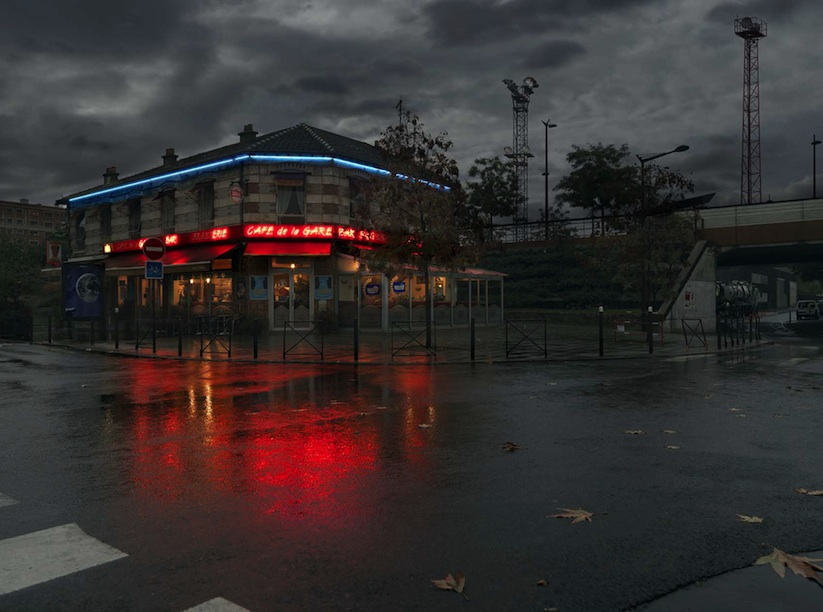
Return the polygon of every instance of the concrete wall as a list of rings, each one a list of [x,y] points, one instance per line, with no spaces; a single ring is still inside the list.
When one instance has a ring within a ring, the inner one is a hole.
[[[669,305],[666,326],[668,333],[683,333],[682,319],[695,320],[701,320],[703,329],[707,333],[714,333],[716,329],[716,260],[714,252],[711,248],[707,248],[705,244],[698,243],[690,256],[691,265],[684,272],[679,283],[680,291]],[[663,312],[667,309],[665,304]]]

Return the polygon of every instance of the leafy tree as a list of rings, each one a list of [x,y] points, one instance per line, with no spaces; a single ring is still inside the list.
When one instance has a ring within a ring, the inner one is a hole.
[[[466,182],[466,189],[470,211],[476,220],[482,235],[485,236],[485,230],[493,228],[494,217],[507,217],[515,215],[523,202],[523,197],[519,190],[518,180],[515,165],[511,162],[505,162],[496,156],[492,158],[477,158],[468,171],[468,176],[474,180]]]
[[[693,182],[680,173],[654,163],[646,163],[642,173],[637,164],[630,165],[631,154],[627,145],[599,145],[575,146],[567,158],[572,168],[571,172],[562,178],[556,187],[558,201],[566,205],[584,208],[601,219],[601,233],[622,233],[623,238],[595,250],[592,256],[599,259],[603,266],[614,265],[615,280],[627,291],[640,291],[643,304],[662,299],[677,277],[694,243],[692,221],[671,213],[678,208],[677,203],[694,190]]]
[[[15,241],[7,234],[3,233],[0,237],[0,304],[18,303],[21,297],[33,293],[38,288],[39,268],[41,263],[42,255],[39,247],[21,244]]]
[[[371,268],[390,275],[410,266],[423,274],[427,306],[427,346],[431,344],[431,315],[433,304],[430,270],[434,264],[455,270],[475,262],[477,257],[475,224],[464,191],[460,183],[457,163],[448,155],[452,145],[445,131],[435,136],[426,132],[418,116],[401,112],[398,124],[387,127],[376,144],[385,157],[390,176],[373,178],[367,188],[366,198],[369,203],[361,223],[382,233],[385,238],[384,246],[366,253]]]
[[[629,164],[630,153],[627,145],[616,146],[599,144],[582,147],[575,145],[566,158],[572,169],[570,173],[562,178],[553,189],[557,193],[556,202],[562,206],[579,208],[601,217],[603,234],[607,226],[616,227],[622,215],[630,213],[638,199],[637,169]]]

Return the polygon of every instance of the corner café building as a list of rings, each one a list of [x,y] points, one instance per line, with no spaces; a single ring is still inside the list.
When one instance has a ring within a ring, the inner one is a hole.
[[[116,307],[121,327],[128,333],[140,320],[152,317],[152,291],[158,319],[169,333],[194,332],[203,319],[230,318],[237,329],[256,321],[273,330],[282,330],[287,322],[300,329],[319,319],[366,329],[389,329],[393,322],[422,323],[427,319],[424,280],[415,270],[389,278],[369,270],[359,257],[363,250],[380,246],[380,236],[354,225],[364,183],[373,175],[387,173],[377,147],[303,124],[260,136],[247,124],[234,144],[181,159],[167,148],[161,166],[120,179],[116,167],[106,168],[103,184],[60,200],[67,208],[72,255],[68,262],[103,266],[105,322],[110,328]],[[439,325],[462,325],[474,317],[478,324],[500,324],[503,319],[503,274],[474,268],[457,272],[432,270],[433,311],[427,315]],[[148,237],[159,237],[165,245],[162,280],[147,281],[142,246]]]

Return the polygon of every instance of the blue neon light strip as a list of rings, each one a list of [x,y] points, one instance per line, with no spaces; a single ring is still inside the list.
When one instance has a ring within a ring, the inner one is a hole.
[[[341,167],[361,170],[373,174],[385,176],[392,175],[389,171],[381,168],[349,161],[344,159],[326,156],[270,155],[254,155],[244,154],[174,172],[163,174],[74,197],[69,199],[69,203],[76,203],[84,200],[118,192],[160,181],[164,181],[178,177],[193,174],[218,167],[235,165],[247,160],[254,161],[282,163],[331,164]],[[426,181],[420,182],[439,189],[450,190],[450,188]],[[397,175],[402,179],[407,179],[406,175]]]

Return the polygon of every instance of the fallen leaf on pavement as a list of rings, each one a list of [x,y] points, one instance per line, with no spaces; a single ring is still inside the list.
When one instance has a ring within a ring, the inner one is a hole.
[[[665,429],[661,432],[668,434],[673,434],[677,433],[677,430]]]
[[[743,409],[739,408],[730,408],[729,411],[732,412],[739,412]]]
[[[735,414],[734,416],[737,417],[744,418],[747,416],[744,414]]]
[[[797,488],[794,490],[798,493],[813,496],[823,496],[823,490],[808,490],[804,488]]]
[[[708,393],[705,397],[705,399],[711,399],[713,394],[712,393]]]
[[[551,518],[572,518],[572,524],[584,521],[592,522],[593,513],[580,508],[576,509],[558,508],[564,512],[547,516]]]
[[[674,445],[668,445],[664,448],[674,450],[680,449],[680,446]]]
[[[749,523],[763,523],[763,518],[761,517],[745,515],[737,514],[738,521]]]
[[[524,448],[512,442],[505,442],[502,447],[505,451],[509,452],[513,452],[518,450],[522,450]]]
[[[548,581],[544,579],[541,579],[536,582],[537,587],[538,586],[546,586],[548,583]]]
[[[432,582],[437,588],[445,590],[452,590],[462,595],[468,601],[468,597],[464,594],[465,582],[465,578],[462,571],[458,571],[455,577],[449,574],[443,579],[437,580],[433,578]]]
[[[422,423],[418,425],[419,428],[424,429],[431,428],[432,426],[431,424],[423,423]]]
[[[823,560],[792,555],[778,549],[774,548],[771,554],[760,557],[753,565],[770,564],[774,570],[781,578],[785,578],[785,567],[789,567],[795,574],[802,576],[820,583],[820,577],[816,572],[823,571],[823,567],[816,564],[816,562]]]
[[[645,435],[646,432],[643,430],[625,430],[624,432],[625,434],[636,435]]]

